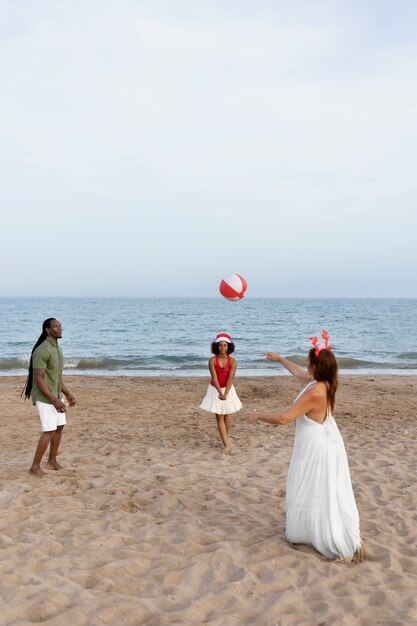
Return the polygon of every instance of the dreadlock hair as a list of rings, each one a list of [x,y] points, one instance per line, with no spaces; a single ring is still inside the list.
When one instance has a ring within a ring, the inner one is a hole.
[[[33,383],[33,354],[36,349],[48,336],[46,329],[49,329],[52,321],[56,321],[56,318],[48,318],[43,322],[42,327],[42,332],[34,346],[31,352],[31,355],[29,363],[28,373],[25,385],[21,395],[26,399],[30,399]]]
[[[338,385],[338,366],[337,361],[333,353],[330,349],[323,349],[316,355],[316,348],[311,348],[308,354],[310,363],[312,367],[312,373],[315,380],[319,382],[323,381],[327,383],[327,398],[332,412],[334,412],[336,392]]]

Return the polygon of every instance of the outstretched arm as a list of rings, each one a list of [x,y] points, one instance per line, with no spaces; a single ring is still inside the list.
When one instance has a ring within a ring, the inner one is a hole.
[[[309,373],[304,368],[273,352],[267,352],[264,356],[268,359],[272,361],[276,361],[282,364],[294,377],[303,382],[306,383],[310,382],[312,379]]]
[[[314,396],[311,394],[305,393],[289,407],[281,412],[275,412],[259,413],[255,411],[248,418],[249,424],[259,420],[260,420],[270,424],[279,425],[285,425],[295,420],[299,417],[308,413],[314,406]]]

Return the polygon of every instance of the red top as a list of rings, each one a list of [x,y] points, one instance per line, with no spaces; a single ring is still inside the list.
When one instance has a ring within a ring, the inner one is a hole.
[[[228,354],[228,359],[225,367],[223,369],[220,365],[218,360],[218,356],[216,354],[215,359],[215,369],[220,387],[222,388],[226,387],[229,374],[231,366],[231,358]],[[210,384],[214,386],[213,379]]]

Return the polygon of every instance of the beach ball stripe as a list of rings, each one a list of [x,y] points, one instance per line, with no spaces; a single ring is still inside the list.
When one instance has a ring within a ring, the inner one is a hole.
[[[247,284],[244,278],[237,274],[231,274],[221,280],[219,290],[222,296],[231,301],[237,301],[243,298],[245,293],[247,289]]]

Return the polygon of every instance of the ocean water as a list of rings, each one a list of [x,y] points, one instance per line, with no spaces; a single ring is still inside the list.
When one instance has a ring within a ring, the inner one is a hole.
[[[268,299],[246,298],[236,303],[219,298],[0,298],[0,375],[18,375],[25,374],[31,350],[40,333],[43,320],[49,317],[57,317],[63,325],[63,336],[60,343],[64,352],[66,373],[83,375],[208,376],[207,363],[210,353],[210,343],[219,331],[229,332],[236,345],[235,356],[238,362],[238,376],[286,374],[286,369],[263,358],[264,351],[273,350],[304,365],[307,352],[311,346],[308,336],[321,334],[323,327],[329,331],[330,343],[338,359],[342,373],[367,373],[417,374],[417,299]]]

